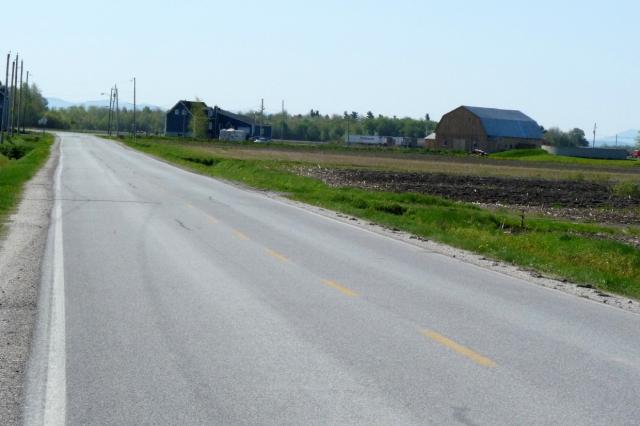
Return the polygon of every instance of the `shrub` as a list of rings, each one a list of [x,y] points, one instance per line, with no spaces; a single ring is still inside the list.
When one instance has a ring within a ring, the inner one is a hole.
[[[407,208],[400,205],[396,203],[383,203],[377,204],[374,208],[375,210],[399,216],[405,214],[407,210]]]

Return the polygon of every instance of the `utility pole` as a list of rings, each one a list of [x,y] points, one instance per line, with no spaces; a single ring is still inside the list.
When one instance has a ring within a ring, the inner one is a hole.
[[[10,58],[10,51],[7,55],[6,63],[5,80],[4,90],[2,115],[0,127],[0,143],[3,143],[6,130],[7,121],[8,97],[9,96],[8,89],[8,78],[9,74],[8,74]]]
[[[133,123],[134,143],[136,140],[137,135],[136,116],[136,79],[134,76],[133,81]]]
[[[260,137],[264,136],[263,135],[264,121],[264,100],[262,97],[261,101],[260,118]]]
[[[594,123],[593,136],[593,143],[592,147],[595,148],[596,139],[597,123]]]
[[[23,96],[23,60],[21,60],[20,65],[20,74],[19,91],[17,105],[17,121],[16,119],[17,127],[17,131],[18,135],[20,133],[21,123],[22,98]]]
[[[282,124],[281,139],[284,140],[285,140],[285,104],[283,99],[282,102]]]
[[[116,131],[116,137],[120,136],[119,135],[119,95],[117,85],[115,85],[115,107]]]
[[[17,110],[16,112],[18,93],[18,73],[19,59],[19,55],[17,52],[15,60],[15,69],[13,85],[12,109],[12,117],[11,124],[12,128],[11,133],[13,136],[15,129],[15,124],[17,116]]]
[[[110,94],[108,112],[108,124],[107,133],[110,137],[111,135],[111,124],[112,112],[113,92],[113,88],[110,88]]]
[[[27,105],[29,101],[30,97],[29,84],[29,79],[30,73],[31,72],[27,71],[26,76],[26,84],[25,101],[23,105],[22,106],[22,115],[21,113],[22,121],[22,132],[24,133],[26,132],[25,127],[25,122],[27,121],[26,117],[26,113]]]
[[[14,82],[15,68],[16,63],[12,60],[11,84],[10,93],[9,117],[9,124],[8,122],[9,127],[8,132],[9,130],[9,136],[13,136],[13,109],[15,90]]]
[[[347,122],[346,139],[346,144],[349,145],[349,131],[350,117],[351,116],[347,115]]]

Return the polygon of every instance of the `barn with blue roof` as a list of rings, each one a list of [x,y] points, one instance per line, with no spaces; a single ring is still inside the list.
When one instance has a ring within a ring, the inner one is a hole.
[[[443,116],[436,129],[436,137],[430,148],[463,151],[471,151],[475,149],[492,152],[521,148],[539,148],[542,144],[543,134],[542,129],[537,122],[520,111],[467,106],[461,106]]]

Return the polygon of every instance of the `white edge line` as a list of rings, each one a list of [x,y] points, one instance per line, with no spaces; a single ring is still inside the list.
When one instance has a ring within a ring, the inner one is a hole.
[[[51,297],[51,304],[48,353],[48,363],[45,394],[43,424],[48,425],[64,425],[66,421],[66,366],[65,311],[64,263],[62,218],[61,181],[64,156],[61,143],[59,163],[55,179],[55,191],[57,195],[55,203],[55,220],[53,262],[53,277]]]

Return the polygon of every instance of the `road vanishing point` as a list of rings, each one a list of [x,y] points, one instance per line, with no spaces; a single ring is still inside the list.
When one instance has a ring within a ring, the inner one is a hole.
[[[638,424],[640,420],[640,316],[549,289],[416,246],[322,214],[277,197],[185,171],[113,142],[89,135],[59,133],[61,154],[55,179],[55,202],[43,266],[39,316],[27,386],[25,416],[26,424],[75,425],[351,424],[381,425],[440,424],[486,425],[509,424]]]

